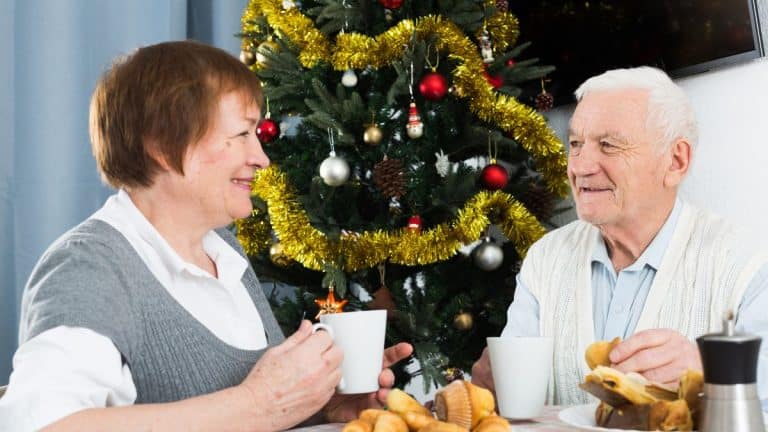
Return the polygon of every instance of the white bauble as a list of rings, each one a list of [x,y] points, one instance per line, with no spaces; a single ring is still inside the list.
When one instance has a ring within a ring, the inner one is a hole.
[[[497,269],[503,263],[504,255],[502,249],[498,245],[487,239],[482,242],[473,252],[475,264],[481,269],[487,271],[492,271]]]
[[[341,80],[342,84],[346,87],[350,88],[356,86],[356,85],[358,81],[357,75],[355,73],[352,69],[347,69],[344,73]]]
[[[328,185],[334,187],[339,186],[345,183],[349,177],[350,173],[350,168],[346,160],[333,154],[332,154],[322,162],[319,169],[320,175],[324,182]]]

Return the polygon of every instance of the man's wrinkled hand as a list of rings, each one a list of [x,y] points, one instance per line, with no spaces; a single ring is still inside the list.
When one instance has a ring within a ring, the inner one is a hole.
[[[624,372],[635,372],[640,374],[650,381],[662,384],[671,388],[677,388],[680,376],[688,369],[702,371],[702,364],[697,345],[678,332],[668,329],[650,329],[636,333],[616,346],[611,352],[609,357],[615,369]]]

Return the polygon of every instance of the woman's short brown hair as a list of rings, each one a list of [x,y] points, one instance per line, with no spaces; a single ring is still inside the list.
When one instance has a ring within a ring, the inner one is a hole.
[[[262,96],[259,79],[246,66],[223,50],[192,41],[175,41],[140,48],[134,53],[115,62],[99,81],[91,99],[89,125],[93,153],[103,180],[114,188],[150,186],[160,166],[156,159],[160,158],[172,169],[183,175],[183,160],[189,146],[203,137],[210,127],[220,97],[232,91],[239,91],[260,105]]]

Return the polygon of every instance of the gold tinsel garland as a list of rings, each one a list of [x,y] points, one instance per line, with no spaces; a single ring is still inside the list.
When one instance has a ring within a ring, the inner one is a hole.
[[[307,215],[298,202],[288,183],[286,176],[275,165],[257,172],[253,185],[254,193],[267,203],[271,225],[284,248],[286,254],[309,269],[322,270],[325,263],[334,263],[346,271],[354,271],[372,266],[385,261],[412,266],[429,264],[445,260],[456,254],[461,247],[479,239],[491,222],[488,215],[492,214],[503,232],[513,243],[518,253],[523,257],[529,246],[545,233],[545,229],[527,209],[510,195],[499,191],[492,192],[484,191],[477,194],[468,201],[452,222],[441,224],[420,233],[400,229],[389,233],[379,230],[344,236],[338,241],[331,240],[322,232],[311,226]],[[250,224],[267,224],[262,218],[257,217],[238,222],[238,227],[245,230],[244,236],[238,235],[247,253],[253,255],[267,248],[270,239],[268,230],[253,229]],[[251,237],[258,232],[262,237],[258,239]]]
[[[251,0],[242,17],[243,33],[254,32],[254,18],[263,15],[271,27],[292,41],[300,49],[299,60],[307,68],[313,67],[320,61],[327,61],[337,70],[369,67],[378,68],[390,64],[401,57],[404,49],[415,33],[418,38],[423,39],[430,35],[437,35],[437,48],[459,63],[452,73],[456,96],[468,98],[470,110],[483,120],[513,134],[514,139],[530,153],[551,191],[562,197],[567,196],[566,158],[562,145],[538,112],[510,97],[496,93],[484,77],[484,65],[475,46],[456,25],[437,16],[426,16],[415,21],[404,20],[374,38],[354,33],[338,34],[335,47],[315,26],[313,22],[296,8],[283,10],[281,0]],[[498,13],[485,22],[498,48],[510,45],[515,41],[517,34],[517,21],[512,14]]]

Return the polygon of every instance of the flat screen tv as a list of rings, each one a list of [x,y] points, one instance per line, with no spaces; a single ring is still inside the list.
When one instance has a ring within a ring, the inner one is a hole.
[[[539,57],[541,63],[554,65],[558,69],[548,77],[547,90],[554,94],[556,105],[574,103],[573,92],[586,78],[612,68],[651,65],[665,70],[673,77],[685,76],[725,65],[741,62],[764,55],[755,0],[554,0],[520,1],[509,1],[509,11],[517,16],[520,23],[520,41],[531,41],[532,45],[524,54],[524,58]]]

